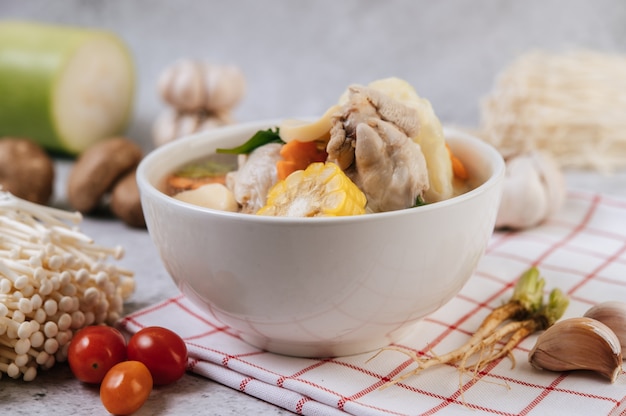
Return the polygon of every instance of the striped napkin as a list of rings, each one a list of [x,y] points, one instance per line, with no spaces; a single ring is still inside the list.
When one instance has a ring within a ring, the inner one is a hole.
[[[198,374],[296,413],[307,415],[331,415],[336,414],[377,415],[621,415],[626,414],[626,376],[623,372],[614,383],[588,372],[555,373],[535,370],[528,364],[527,356],[536,339],[536,335],[524,340],[514,351],[515,367],[509,357],[493,363],[478,374],[460,374],[456,367],[445,365],[430,369],[393,386],[380,389],[388,380],[414,368],[413,361],[401,352],[385,351],[373,359],[373,353],[324,359],[295,358],[268,353],[246,344],[235,331],[202,312],[180,295],[124,317],[119,324],[131,333],[151,324],[171,328],[185,339],[190,353],[189,370]],[[420,354],[442,354],[464,343],[491,310],[509,299],[513,285],[521,273],[535,264],[546,279],[546,292],[557,286],[570,296],[571,302],[564,318],[582,315],[589,307],[601,301],[626,299],[626,200],[588,192],[570,191],[562,211],[553,219],[541,226],[521,232],[497,232],[492,236],[485,254],[473,276],[458,295],[440,309],[419,323],[411,334],[394,344]]]

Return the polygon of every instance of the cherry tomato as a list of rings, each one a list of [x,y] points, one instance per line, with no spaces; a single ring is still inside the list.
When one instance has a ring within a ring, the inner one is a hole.
[[[127,352],[125,339],[121,332],[114,328],[107,326],[98,325],[96,326],[87,326],[76,333],[70,343],[68,351],[68,360],[71,370],[77,379],[83,382],[96,384],[101,382],[108,370],[116,364],[126,359]]]
[[[168,329],[161,327],[153,326],[144,328],[136,333],[130,338],[127,349],[128,359],[140,361],[146,365],[149,369],[156,385],[163,385],[171,383],[181,378],[185,372],[187,364],[187,349],[183,340],[174,332]]]
[[[125,361],[117,364],[109,370],[102,381],[100,388],[100,399],[105,408],[111,413],[117,415],[129,415],[137,411],[144,404],[153,388],[153,380],[149,370],[143,363],[136,361]]]

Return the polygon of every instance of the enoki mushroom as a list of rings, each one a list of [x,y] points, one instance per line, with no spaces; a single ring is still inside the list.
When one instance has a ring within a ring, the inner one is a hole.
[[[70,341],[75,331],[87,325],[102,324],[112,324],[119,319],[123,309],[123,303],[134,291],[135,283],[132,272],[106,262],[109,258],[120,259],[124,253],[121,247],[104,247],[96,245],[92,239],[81,232],[76,226],[82,219],[80,213],[69,212],[28,202],[0,189],[0,377],[4,374],[27,381],[34,380],[39,369],[49,369],[58,361],[66,361]]]

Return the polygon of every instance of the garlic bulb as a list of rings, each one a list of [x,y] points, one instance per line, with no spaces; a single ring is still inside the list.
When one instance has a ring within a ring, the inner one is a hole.
[[[177,62],[164,70],[158,81],[158,89],[163,100],[179,111],[188,112],[206,111],[211,112],[222,112],[229,111],[237,105],[244,96],[246,87],[245,80],[242,72],[238,67],[230,65],[221,66],[187,59]]]
[[[596,372],[614,382],[622,370],[622,358],[620,342],[614,332],[607,326],[599,321],[586,317],[576,317],[557,322],[538,337],[535,345],[529,354],[529,362],[534,368],[555,371],[588,370]]]
[[[183,136],[227,125],[234,122],[228,113],[208,113],[204,112],[190,113],[180,113],[171,109],[165,109],[157,118],[153,126],[153,142],[156,147],[160,146]]]
[[[561,171],[550,154],[539,151],[534,151],[518,155],[508,160],[506,164],[506,171],[501,202],[496,221],[496,228],[505,228],[522,229],[537,226],[560,209],[565,199],[565,181]]]
[[[626,303],[618,301],[607,301],[594,306],[589,309],[583,316],[600,321],[609,327],[617,336],[621,344],[623,359],[626,352]]]

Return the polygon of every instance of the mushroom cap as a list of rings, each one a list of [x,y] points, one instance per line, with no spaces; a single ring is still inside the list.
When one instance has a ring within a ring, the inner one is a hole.
[[[5,137],[0,139],[0,186],[5,190],[20,198],[39,204],[47,204],[52,195],[55,171],[53,160],[40,145],[32,140],[24,138]]]

